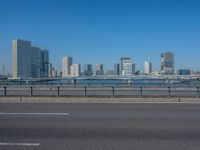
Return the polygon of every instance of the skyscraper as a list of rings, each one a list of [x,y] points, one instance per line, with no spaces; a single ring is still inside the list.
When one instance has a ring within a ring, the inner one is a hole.
[[[41,59],[40,64],[41,62],[40,67],[40,78],[47,78],[49,75],[49,51],[47,50],[44,50],[40,51],[40,61]]]
[[[19,39],[14,39],[12,43],[12,70],[13,78],[47,78],[49,74],[49,68],[48,70],[49,60],[49,54],[48,50],[42,50],[38,47],[36,47],[32,46],[30,41],[21,40]]]
[[[79,64],[72,64],[70,67],[70,76],[73,77],[79,77],[81,73],[81,65]]]
[[[146,75],[150,75],[152,71],[152,64],[149,62],[145,61],[144,66],[144,74]]]
[[[133,65],[130,57],[122,57],[120,60],[120,69],[121,75],[132,75],[133,73]]]
[[[114,74],[116,75],[120,75],[120,64],[116,63],[114,66]]]
[[[135,63],[132,63],[132,74],[134,75],[135,74],[135,70],[136,68]]]
[[[96,64],[96,75],[104,75],[103,64]]]
[[[161,67],[161,74],[164,74],[169,75],[174,74],[174,69],[175,71],[174,66],[174,53],[168,52],[163,53],[161,55],[161,59],[160,63]]]
[[[93,75],[92,66],[91,64],[85,64],[84,67],[84,76],[92,76]]]
[[[40,75],[42,61],[41,56],[41,49],[39,47],[33,46],[32,45],[31,50],[32,54],[30,55],[32,55],[31,60],[32,61],[31,66],[31,70],[32,78],[39,78],[41,77],[41,73]]]
[[[49,66],[49,77],[52,78],[53,77],[52,73],[53,75],[53,68],[54,70],[53,65],[53,64],[50,63]]]
[[[67,56],[63,57],[63,62],[62,73],[62,77],[70,77],[70,73],[71,75],[70,70],[70,66],[72,65],[73,61],[72,57],[68,57]]]
[[[30,41],[26,41],[17,39],[12,41],[12,72],[13,78],[30,78],[31,76],[31,43]]]

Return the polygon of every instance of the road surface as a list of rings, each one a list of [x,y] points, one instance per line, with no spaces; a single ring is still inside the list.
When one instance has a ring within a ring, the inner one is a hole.
[[[132,104],[115,103],[111,104],[107,103],[102,104],[98,103],[39,103],[6,103],[0,102],[0,150],[7,150],[68,150],[200,150],[200,104],[168,103],[163,104],[155,103],[130,103]]]

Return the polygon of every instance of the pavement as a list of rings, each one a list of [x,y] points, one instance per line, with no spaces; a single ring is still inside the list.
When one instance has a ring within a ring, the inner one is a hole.
[[[72,103],[54,102],[50,103],[38,102],[9,102],[0,102],[0,149],[5,150],[62,150],[66,149],[73,150],[200,150],[200,103],[77,103]]]

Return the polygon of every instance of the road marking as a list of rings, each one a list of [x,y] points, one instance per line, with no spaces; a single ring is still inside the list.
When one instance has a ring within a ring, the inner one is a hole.
[[[41,115],[52,116],[67,116],[70,114],[68,113],[17,113],[13,112],[15,113],[0,112],[0,115],[39,115],[43,116]]]
[[[40,143],[0,143],[0,146],[40,146]]]

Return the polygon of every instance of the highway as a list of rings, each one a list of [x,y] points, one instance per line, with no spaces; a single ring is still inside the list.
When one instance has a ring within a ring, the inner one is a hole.
[[[60,103],[53,102],[49,103],[38,103],[12,102],[8,103],[0,102],[0,149],[3,150],[81,150],[200,150],[200,104],[190,103]]]

